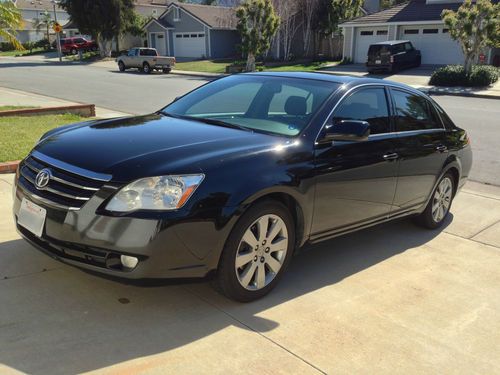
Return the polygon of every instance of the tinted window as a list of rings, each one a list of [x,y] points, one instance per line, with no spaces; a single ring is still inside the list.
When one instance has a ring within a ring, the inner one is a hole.
[[[410,51],[413,50],[413,45],[412,47],[411,43],[405,43],[405,46],[404,44],[406,51]]]
[[[390,132],[389,112],[384,88],[368,88],[356,92],[343,101],[335,113],[333,118],[333,122],[336,123],[342,120],[358,120],[367,121],[370,125],[370,134],[377,134]]]
[[[290,136],[298,135],[304,127],[308,124],[311,117],[333,92],[338,88],[339,84],[331,82],[289,78],[284,77],[235,75],[212,82],[185,96],[168,106],[162,111],[167,114],[197,118],[214,119],[260,131]]]
[[[398,53],[405,52],[405,49],[404,44],[397,44],[392,46],[392,53],[396,54]]]
[[[424,98],[420,96],[397,90],[393,90],[392,93],[396,109],[396,131],[409,131],[442,128],[441,124],[431,110],[430,103]]]
[[[157,54],[156,50],[152,49],[141,49],[140,51],[140,55],[143,56],[157,56]]]
[[[84,39],[82,38],[77,38],[73,41],[76,43],[83,43],[84,41]]]
[[[389,46],[385,45],[372,45],[369,48],[369,52],[367,53],[371,56],[379,54],[383,55],[384,54],[388,54],[390,53]]]

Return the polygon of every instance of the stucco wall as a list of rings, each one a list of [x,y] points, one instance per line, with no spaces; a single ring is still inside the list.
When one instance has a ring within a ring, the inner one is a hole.
[[[174,21],[174,17],[175,11],[173,6],[168,13],[163,17],[168,23],[174,27],[176,32],[205,32],[203,24],[195,18],[190,15],[190,14],[186,12],[181,9],[180,12],[180,21]]]
[[[237,55],[237,46],[241,41],[238,31],[212,30],[211,29],[210,34],[211,52],[213,58],[221,58],[232,57]]]
[[[343,46],[343,57],[346,58],[353,59],[353,53],[351,48],[356,29],[353,27],[345,27],[347,28],[343,28],[344,41]]]

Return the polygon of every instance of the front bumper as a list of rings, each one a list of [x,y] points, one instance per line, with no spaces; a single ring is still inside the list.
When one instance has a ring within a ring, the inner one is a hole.
[[[49,205],[22,184],[17,176],[13,193],[14,202],[13,207],[14,218],[19,234],[37,248],[56,259],[72,265],[113,276],[132,279],[151,278],[180,278],[203,277],[217,267],[219,257],[233,222],[229,220],[223,221],[221,217],[228,217],[224,209],[206,209],[202,212],[168,213],[145,218],[124,216],[118,217],[100,213],[99,209],[114,190],[107,190],[106,185],[94,194],[83,206],[75,211]],[[42,236],[38,237],[16,223],[21,205],[22,199],[27,199],[45,208],[47,213]],[[139,264],[132,270],[123,268],[119,260],[122,254],[139,258]]]

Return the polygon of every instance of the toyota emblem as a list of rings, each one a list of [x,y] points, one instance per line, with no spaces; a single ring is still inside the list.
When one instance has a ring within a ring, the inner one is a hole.
[[[52,176],[51,170],[46,168],[39,171],[35,179],[35,185],[37,189],[41,189],[45,188],[48,184]]]

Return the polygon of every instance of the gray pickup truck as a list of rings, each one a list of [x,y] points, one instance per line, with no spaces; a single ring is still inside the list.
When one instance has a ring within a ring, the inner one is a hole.
[[[159,56],[157,50],[152,48],[142,48],[133,48],[128,51],[126,55],[119,56],[116,61],[121,72],[131,68],[137,68],[138,70],[148,74],[155,70],[160,70],[164,73],[170,73],[176,62],[175,57],[169,57]]]

